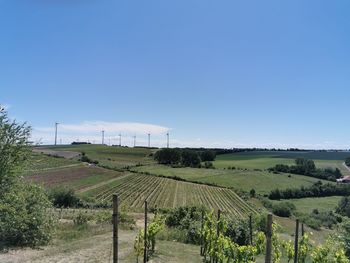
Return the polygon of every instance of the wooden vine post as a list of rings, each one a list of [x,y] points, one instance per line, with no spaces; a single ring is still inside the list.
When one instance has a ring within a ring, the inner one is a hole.
[[[147,211],[148,213],[147,208],[147,201],[145,201],[145,207],[144,222],[145,220],[144,229],[144,261],[143,259],[144,263],[146,263],[148,261],[147,254]]]
[[[200,249],[200,255],[203,256],[204,254],[204,239],[203,235],[204,221],[204,211],[202,211],[201,214],[201,228],[200,243],[201,244]]]
[[[267,218],[266,238],[266,248],[265,263],[271,263],[272,255],[272,214],[269,214]]]
[[[113,263],[118,263],[118,220],[119,222],[118,213],[118,196],[119,195],[115,194],[113,196],[113,213],[112,217],[113,225]]]
[[[294,263],[298,263],[298,248],[299,232],[299,219],[297,219],[296,222],[295,236],[294,251]]]
[[[250,245],[253,245],[253,236],[252,221],[252,216],[250,213],[249,218],[249,229],[250,241]]]

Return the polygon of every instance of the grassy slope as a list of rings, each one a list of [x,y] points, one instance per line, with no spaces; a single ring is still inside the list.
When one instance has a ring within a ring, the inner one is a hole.
[[[53,157],[38,153],[32,153],[26,165],[25,170],[25,174],[27,175],[47,170],[58,169],[62,167],[72,166],[81,164],[76,160]]]
[[[317,179],[310,177],[298,175],[292,175],[288,178],[288,174],[275,174],[264,171],[244,170],[234,170],[212,169],[182,168],[173,168],[161,165],[152,165],[148,166],[135,167],[133,170],[147,172],[154,174],[168,176],[177,176],[187,180],[189,180],[207,183],[214,183],[220,186],[228,187],[232,187],[235,189],[240,189],[246,191],[250,191],[253,187],[257,193],[266,194],[276,188],[283,189],[289,187],[297,187],[310,185],[318,181]]]
[[[338,166],[343,163],[346,158],[350,156],[350,152],[277,152],[260,152],[248,152],[228,154],[218,155],[214,162],[214,166],[220,168],[226,168],[230,166],[234,166],[242,168],[255,169],[266,169],[273,166],[277,164],[283,164],[290,165],[294,163],[294,159],[299,157],[304,158],[311,159],[315,160],[316,165],[323,168],[328,167],[337,167],[343,171],[343,167]]]
[[[133,166],[139,164],[139,163],[144,164],[152,163],[153,159],[149,156],[154,150],[146,148],[138,148],[116,147],[110,147],[103,145],[68,145],[66,146],[62,146],[50,147],[50,149],[57,150],[71,151],[78,152],[85,152],[89,158],[94,160],[98,160],[101,165],[106,165],[111,167],[120,168],[127,166]]]
[[[324,211],[331,211],[335,209],[338,204],[338,203],[342,197],[338,196],[334,196],[330,197],[311,198],[293,199],[287,200],[288,202],[292,202],[296,207],[297,212],[307,213],[307,214],[311,213],[313,209],[317,209],[321,212]],[[272,201],[276,203],[281,201]]]

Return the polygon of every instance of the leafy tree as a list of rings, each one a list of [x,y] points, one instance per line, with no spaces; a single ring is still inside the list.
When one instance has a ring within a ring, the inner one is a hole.
[[[348,167],[350,167],[350,157],[346,159],[345,162]]]
[[[177,149],[176,149],[165,148],[160,150],[155,153],[154,158],[158,163],[168,165],[175,165],[180,163],[181,161],[181,154],[179,150]]]
[[[0,109],[0,216],[0,247],[14,246],[18,245],[35,246],[45,244],[50,240],[53,223],[52,218],[47,213],[47,208],[51,207],[50,203],[47,196],[42,188],[24,182],[20,175],[30,151],[28,140],[30,133],[30,128],[25,124],[20,124],[10,120],[5,110]]]
[[[183,166],[188,167],[200,167],[201,161],[199,156],[197,152],[189,150],[184,150],[181,155],[182,159],[181,162]]]
[[[204,162],[208,162],[206,161],[210,162],[215,160],[216,156],[215,152],[210,150],[205,150],[207,151],[202,152],[200,156],[200,157],[203,163]]]
[[[350,217],[350,197],[348,196],[344,196],[346,197],[342,197],[342,198],[339,202],[338,206],[336,210],[336,212],[344,216]]]

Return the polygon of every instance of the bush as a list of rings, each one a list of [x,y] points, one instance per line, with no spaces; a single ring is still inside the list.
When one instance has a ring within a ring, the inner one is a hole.
[[[344,216],[350,217],[350,200],[349,196],[344,196],[346,197],[342,197],[342,198],[339,202],[338,206],[336,210],[336,212]]]
[[[273,204],[272,209],[273,213],[278,216],[285,217],[290,217],[295,209],[295,205],[289,202],[280,202],[276,204]]]
[[[252,198],[256,196],[256,193],[255,189],[251,189],[250,192],[250,197]]]
[[[79,212],[73,220],[74,224],[78,226],[86,226],[88,223],[92,218],[92,216],[87,213]]]
[[[13,190],[3,193],[0,203],[0,248],[12,246],[29,246],[34,247],[47,244],[51,239],[54,226],[54,222],[53,217],[46,211],[50,207],[50,203],[44,190],[37,186],[31,184],[18,182],[12,189]]]
[[[71,207],[78,207],[81,203],[79,198],[75,195],[74,190],[62,187],[58,187],[58,188],[51,189],[49,192],[49,197],[54,206],[59,208],[64,207],[64,208]]]
[[[178,149],[174,149],[167,148],[159,150],[155,153],[154,158],[160,164],[171,165],[175,165],[180,163],[181,161],[181,154],[179,150]]]
[[[201,160],[197,152],[196,151],[188,150],[183,150],[181,156],[181,164],[186,167],[190,167],[199,168],[201,165]]]
[[[215,169],[215,167],[214,167],[212,162],[208,161],[206,161],[204,165],[205,168],[208,169]]]
[[[207,151],[202,152],[200,156],[200,157],[202,161],[203,162],[207,162],[207,161],[209,162],[214,161],[216,157],[216,153],[215,152],[210,150],[205,150]]]

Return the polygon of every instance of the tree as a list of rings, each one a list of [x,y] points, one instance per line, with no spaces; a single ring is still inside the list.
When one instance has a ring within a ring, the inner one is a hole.
[[[19,124],[9,119],[7,113],[4,109],[0,109],[0,216],[0,248],[4,247],[20,245],[21,246],[35,246],[45,244],[50,240],[53,226],[53,221],[47,210],[51,205],[45,192],[41,187],[33,185],[23,181],[21,177],[21,172],[30,153],[28,140],[30,133],[30,127],[25,124]]]
[[[216,156],[215,152],[210,150],[205,150],[207,151],[202,152],[200,157],[202,162],[210,161],[210,162],[215,160]]]
[[[197,152],[189,150],[184,150],[181,155],[182,158],[181,162],[183,166],[188,167],[200,167],[200,165],[201,161],[199,156]]]
[[[339,202],[338,206],[336,210],[336,212],[344,216],[350,217],[350,200],[349,196],[344,196],[346,197],[342,197],[342,198]]]
[[[158,163],[168,165],[172,165],[179,164],[181,160],[181,155],[179,150],[177,149],[164,148],[156,152],[154,156],[154,159],[158,161]]]
[[[345,164],[349,167],[350,167],[350,157],[349,157],[345,160]]]

